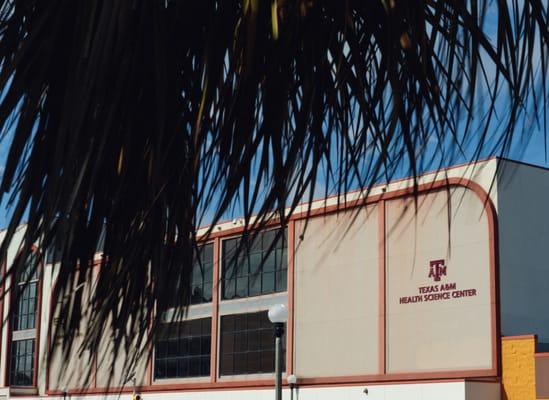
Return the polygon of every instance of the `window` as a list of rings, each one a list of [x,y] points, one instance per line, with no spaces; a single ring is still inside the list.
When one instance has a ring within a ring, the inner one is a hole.
[[[213,244],[209,243],[200,247],[198,256],[195,256],[193,262],[193,267],[191,281],[191,293],[190,304],[198,304],[211,302],[212,298],[213,276]]]
[[[34,371],[36,328],[37,321],[38,299],[38,275],[35,258],[31,257],[24,269],[15,275],[14,292],[12,307],[12,324],[11,351],[10,384],[17,386],[34,386]]]
[[[210,372],[211,336],[211,318],[204,318],[166,325],[163,332],[160,332],[160,336],[156,343],[155,350],[155,379],[179,378],[209,376]]]
[[[11,384],[18,386],[33,386],[34,368],[35,339],[24,340],[15,341],[12,343],[11,372]]]
[[[35,329],[36,321],[37,297],[38,281],[37,272],[33,265],[34,261],[27,263],[29,264],[19,276],[15,293],[16,299],[16,304],[13,315],[13,330],[15,331],[31,329]]]
[[[61,262],[62,254],[62,242],[54,238],[46,250],[45,255],[45,264],[55,264]],[[97,240],[96,253],[102,253],[104,252],[106,236],[106,227],[104,224],[101,229],[100,234]]]
[[[223,263],[222,288],[222,299],[240,298],[286,291],[287,283],[287,247],[286,230],[277,229],[259,233],[249,243],[241,244],[241,238],[236,238],[223,241],[222,259]]]
[[[272,373],[275,369],[275,343],[273,327],[272,323],[268,319],[267,311],[247,314],[226,315],[221,317],[221,338],[220,375],[231,375],[265,373]],[[285,340],[284,336],[282,342],[284,347]],[[283,367],[285,363],[283,360]]]
[[[61,252],[58,247],[52,244],[53,245],[50,245],[46,251],[46,264],[50,264],[59,263],[61,260]]]

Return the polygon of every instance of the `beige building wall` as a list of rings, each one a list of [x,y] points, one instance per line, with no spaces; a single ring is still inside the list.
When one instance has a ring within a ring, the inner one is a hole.
[[[472,191],[460,187],[418,196],[417,207],[412,197],[389,200],[386,206],[387,234],[387,275],[386,279],[387,333],[387,373],[407,373],[491,369],[492,365],[492,328],[488,223],[483,203]],[[429,276],[431,261],[443,260],[446,272],[438,281]]]
[[[7,362],[8,358],[6,352],[8,348],[9,334],[8,324],[11,323],[11,319],[6,319],[10,311],[10,289],[13,281],[8,277],[6,279],[5,286],[6,296],[3,300],[3,315],[4,321],[2,321],[3,327],[2,331],[0,356],[0,382],[2,382],[2,386],[6,386],[10,385],[6,378],[8,375],[9,366]],[[26,225],[22,225],[16,229],[12,242],[8,248],[6,262],[7,270],[13,263],[15,258],[19,252],[22,241],[25,233]],[[0,232],[0,241],[4,241],[5,231]]]
[[[85,285],[79,285],[77,281],[69,288],[63,296],[63,301],[53,307],[53,324],[50,336],[51,343],[49,347],[49,388],[55,390],[62,390],[81,389],[89,387],[93,379],[93,352],[86,348],[81,348],[88,328],[91,310],[88,306],[93,292],[94,279],[92,277],[92,272],[88,270],[88,275],[85,279]],[[73,342],[69,349],[63,345],[63,339],[65,335],[64,324],[75,306],[81,309],[82,317]],[[77,295],[81,296],[81,301],[77,303]],[[64,307],[70,307],[66,313]]]
[[[93,386],[94,381],[97,388],[118,387],[122,386],[131,387],[133,383],[130,376],[135,376],[137,386],[146,383],[147,358],[148,354],[141,354],[145,349],[145,341],[139,346],[136,340],[128,344],[128,350],[126,350],[126,342],[122,344],[118,353],[114,354],[113,337],[110,321],[104,322],[103,337],[98,347],[93,349],[81,348],[89,323],[92,311],[89,305],[94,291],[95,279],[98,270],[89,271],[89,277],[85,280],[89,284],[83,285],[73,284],[72,295],[68,293],[64,298],[72,307],[81,306],[83,316],[74,342],[68,353],[62,346],[63,331],[58,331],[54,338],[55,329],[60,329],[60,315],[59,308],[55,309],[53,322],[58,325],[53,327],[51,353],[49,373],[49,390],[66,390],[85,389]],[[82,290],[82,302],[78,306],[75,302],[74,293]]]
[[[114,344],[112,331],[106,327],[104,339],[100,345],[98,351],[97,361],[96,384],[97,388],[118,387],[124,386],[132,388],[132,377],[135,377],[135,382],[138,387],[148,383],[147,372],[148,354],[145,342],[139,343],[135,340],[131,342],[124,342],[120,347],[117,354],[114,353]]]
[[[295,373],[300,377],[330,377],[379,373],[379,334],[380,326],[379,303],[378,210],[376,205],[358,211],[349,211],[311,219],[301,240],[299,237],[305,227],[305,221],[296,222],[295,263],[295,337]]]

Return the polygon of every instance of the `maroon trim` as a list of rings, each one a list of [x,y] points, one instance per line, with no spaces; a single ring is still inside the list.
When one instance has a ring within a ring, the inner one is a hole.
[[[211,348],[210,371],[210,379],[213,384],[217,381],[218,369],[218,339],[219,300],[220,296],[220,256],[221,252],[220,247],[221,245],[219,237],[213,241],[213,273],[212,304],[211,331]]]
[[[378,278],[380,283],[379,296],[379,367],[378,372],[384,376],[386,373],[386,204],[385,200],[380,200],[378,204],[378,246],[379,268],[379,276]]]
[[[295,250],[296,246],[295,239],[295,221],[291,220],[288,225],[288,238],[287,242],[288,256],[287,283],[288,305],[288,312],[287,333],[286,370],[287,375],[293,374],[294,368],[294,345],[295,315],[294,311],[295,303]]]

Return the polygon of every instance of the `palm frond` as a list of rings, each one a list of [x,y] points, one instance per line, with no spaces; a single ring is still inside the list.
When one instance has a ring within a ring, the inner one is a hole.
[[[250,230],[276,217],[282,225],[301,199],[310,200],[317,189],[340,193],[390,178],[404,167],[413,177],[428,165],[446,163],[457,157],[474,159],[487,152],[507,151],[525,114],[534,112],[546,130],[549,23],[547,2],[540,0],[361,1],[357,0],[180,0],[144,1],[4,0],[0,6],[0,115],[4,135],[13,136],[0,189],[13,200],[12,216],[2,249],[5,253],[17,226],[27,218],[23,255],[37,242],[41,248],[58,247],[62,255],[57,293],[62,293],[90,269],[102,229],[106,231],[103,265],[98,276],[88,343],[97,343],[108,320],[119,340],[144,334],[143,321],[158,321],[153,305],[163,309],[175,294],[187,291],[197,225],[215,223],[235,210],[242,213]],[[80,307],[72,307],[70,321],[80,320]],[[186,306],[187,296],[179,295],[181,306]]]

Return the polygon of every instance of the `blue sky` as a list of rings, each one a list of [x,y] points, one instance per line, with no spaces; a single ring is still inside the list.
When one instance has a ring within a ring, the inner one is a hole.
[[[522,132],[518,128],[513,145],[507,156],[508,158],[546,167],[549,167],[548,156],[545,152],[545,134],[541,128],[537,127],[530,127],[527,132]],[[0,172],[3,172],[6,159],[9,147],[9,136],[0,142]],[[4,229],[8,222],[9,211],[5,199],[0,206],[0,229]],[[322,193],[324,190],[317,190],[318,193]],[[318,184],[322,187],[322,182]],[[484,154],[485,157],[490,154]],[[449,163],[443,163],[447,166]]]
[[[548,156],[546,149],[545,140],[549,138],[543,130],[543,126],[536,124],[534,120],[533,109],[526,106],[526,112],[521,121],[517,126],[514,140],[510,149],[505,156],[508,158],[533,164],[545,167],[549,167]],[[1,132],[6,133],[0,141],[0,177],[3,173],[11,139],[11,132]],[[495,38],[496,15],[493,9],[487,13],[486,25],[484,29],[489,38]],[[4,229],[8,222],[10,208],[8,208],[6,198],[0,204],[0,229]],[[498,103],[501,98],[500,116],[504,119],[505,115],[506,92],[500,92]],[[445,166],[467,161],[463,156],[453,160],[443,160],[442,163]],[[483,158],[492,155],[500,155],[498,150],[492,151],[488,149],[480,156]],[[539,60],[539,49],[533,58]],[[427,166],[423,169],[431,170],[433,166]],[[323,182],[319,182],[317,186],[324,187]],[[325,190],[316,190],[320,195]],[[487,70],[488,76],[494,71]],[[531,122],[523,125],[524,121]],[[0,92],[0,101],[2,96]],[[495,7],[492,3],[491,7]]]

